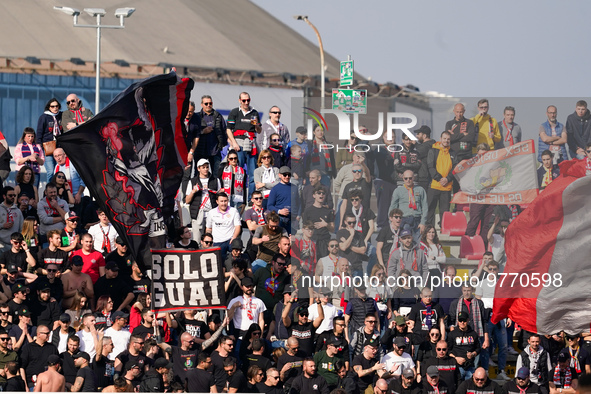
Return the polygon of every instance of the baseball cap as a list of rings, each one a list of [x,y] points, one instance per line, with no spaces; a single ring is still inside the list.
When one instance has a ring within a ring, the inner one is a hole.
[[[13,274],[18,272],[18,267],[14,264],[9,264],[7,268],[7,272]]]
[[[432,365],[428,367],[426,372],[429,377],[435,377],[439,376],[439,372],[438,368],[434,365]]]
[[[407,346],[406,345],[406,338],[401,336],[396,336],[393,342],[397,347]]]
[[[413,235],[411,229],[410,231],[409,227],[406,227],[400,232],[400,236],[398,237],[402,238]]]
[[[297,309],[296,313],[299,315],[302,314],[309,314],[308,308],[305,306],[299,306]]]
[[[289,284],[284,286],[283,294],[287,293],[291,293],[295,290],[294,289],[293,285]]]
[[[402,373],[402,377],[403,376],[406,378],[410,378],[415,376],[414,371],[410,368],[405,368]]]
[[[566,353],[559,353],[557,360],[559,362],[564,362],[568,361],[569,357]]]
[[[125,245],[125,242],[123,240],[121,236],[117,236],[115,240],[115,243],[121,245]]]
[[[425,125],[424,125],[419,128],[419,129],[415,131],[415,135],[421,133],[425,134],[429,136],[431,135],[431,130],[429,126]]]
[[[205,164],[210,164],[208,160],[203,158],[201,159],[197,162],[197,167],[199,167]]]
[[[81,266],[84,264],[82,257],[78,255],[76,255],[71,258],[71,263],[72,265]]]
[[[279,174],[291,174],[291,170],[290,167],[286,166],[281,166],[279,170]]]
[[[49,282],[45,281],[43,281],[38,288],[40,292],[51,291],[51,286],[50,288]]]
[[[516,375],[517,378],[524,379],[528,378],[530,376],[530,372],[529,368],[525,367],[521,367],[518,371]]]
[[[110,261],[106,263],[105,268],[106,270],[117,271],[119,270],[119,267],[117,263],[113,261]]]
[[[80,351],[82,352],[76,353],[78,354],[73,355],[73,359],[83,358],[87,361],[90,362],[90,355],[88,353],[84,352]]]
[[[243,243],[241,239],[236,238],[231,242],[230,247],[231,250],[237,249],[242,250],[243,248]]]
[[[404,317],[405,316],[396,316],[394,320],[395,320],[395,324],[398,326],[405,326],[407,325],[406,320]]]
[[[339,347],[341,345],[341,341],[335,337],[334,337],[327,341],[327,346],[330,345],[337,347]]]
[[[373,338],[369,338],[364,342],[364,346],[370,346],[376,348],[378,347],[378,342],[377,340]]]
[[[122,318],[126,318],[126,320],[129,316],[129,314],[124,313],[120,311],[115,311],[111,316],[111,320],[114,321],[117,319]]]
[[[168,369],[172,368],[172,364],[165,358],[161,357],[155,361],[153,365],[154,369],[163,368],[168,368]]]
[[[29,308],[26,307],[22,307],[16,311],[16,315],[19,316],[24,316],[29,317],[31,316],[31,312],[30,312]]]
[[[469,319],[469,315],[468,313],[461,311],[463,312],[459,312],[458,315],[457,320],[460,321],[468,321]]]
[[[66,221],[69,220],[79,219],[79,217],[76,213],[75,211],[69,211],[64,217],[64,218]]]
[[[71,316],[69,314],[65,313],[63,313],[62,315],[61,313],[59,320],[62,322],[71,322]]]
[[[11,290],[13,294],[19,292],[26,292],[27,288],[26,286],[20,283],[16,283],[18,284],[13,285],[11,289]]]
[[[252,278],[248,277],[244,277],[241,281],[241,285],[244,286],[254,286],[254,282]]]
[[[47,359],[47,363],[48,365],[52,365],[61,364],[62,362],[61,358],[58,355],[52,354],[50,355],[49,355]]]

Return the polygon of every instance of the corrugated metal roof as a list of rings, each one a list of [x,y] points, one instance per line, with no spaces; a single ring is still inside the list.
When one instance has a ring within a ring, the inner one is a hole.
[[[115,8],[135,6],[136,12],[125,22],[125,29],[118,30],[102,29],[102,61],[106,62],[121,59],[138,64],[150,64],[167,63],[177,66],[247,70],[266,72],[290,73],[296,75],[320,75],[320,64],[318,47],[259,7],[247,0],[69,0],[4,1],[0,18],[4,39],[0,49],[0,57],[18,57],[35,56],[40,59],[61,60],[76,57],[94,63],[96,56],[96,29],[72,27],[72,17],[53,9],[54,5],[66,6],[80,9],[91,7],[99,7],[107,10],[107,15],[102,19],[104,24],[117,25],[119,20],[114,17]],[[326,73],[327,78],[338,78],[339,61],[325,53]],[[94,19],[83,12],[78,21],[83,24],[94,24]],[[168,47],[168,54],[162,51]]]

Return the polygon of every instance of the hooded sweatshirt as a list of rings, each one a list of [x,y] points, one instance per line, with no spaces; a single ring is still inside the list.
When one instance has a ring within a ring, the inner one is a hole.
[[[588,109],[582,117],[579,117],[576,113],[576,111],[568,116],[566,121],[567,141],[571,158],[576,158],[576,151],[578,148],[585,149],[586,144],[591,141],[591,122],[589,121],[591,118],[591,114]]]
[[[423,286],[426,282],[427,276],[429,272],[428,266],[424,252],[419,249],[419,245],[413,242],[410,249],[406,249],[402,244],[400,248],[394,249],[390,254],[387,271],[389,276],[396,278],[400,275],[400,271],[403,269],[408,269],[413,277],[419,276],[423,279]],[[421,284],[417,280],[417,286],[421,286]]]

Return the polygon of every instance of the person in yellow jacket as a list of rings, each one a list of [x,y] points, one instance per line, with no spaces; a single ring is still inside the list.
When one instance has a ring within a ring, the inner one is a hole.
[[[427,194],[428,204],[427,224],[434,225],[435,210],[439,204],[440,217],[444,212],[449,211],[454,177],[452,173],[453,169],[457,163],[457,157],[455,152],[450,149],[451,135],[448,131],[442,132],[440,141],[435,143],[429,152],[427,158],[427,164],[432,180]]]
[[[489,107],[489,103],[487,99],[482,99],[478,101],[478,107],[479,113],[475,117],[471,118],[475,125],[477,133],[477,140],[475,144],[473,144],[473,154],[477,153],[476,146],[482,143],[485,143],[492,147],[497,143],[501,141],[501,135],[498,123],[493,117],[488,114]]]

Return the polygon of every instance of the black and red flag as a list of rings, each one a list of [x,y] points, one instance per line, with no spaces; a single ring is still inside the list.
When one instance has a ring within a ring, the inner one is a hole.
[[[181,79],[173,72],[166,75],[155,76],[133,84],[121,93],[96,116],[73,130],[58,137],[58,143],[64,150],[101,208],[105,211],[120,236],[124,238],[140,267],[149,267],[151,263],[150,248],[163,247],[166,233],[164,218],[168,218],[173,213],[175,196],[181,182],[187,151],[183,136],[184,120],[188,110],[190,95],[194,82],[190,79]]]

